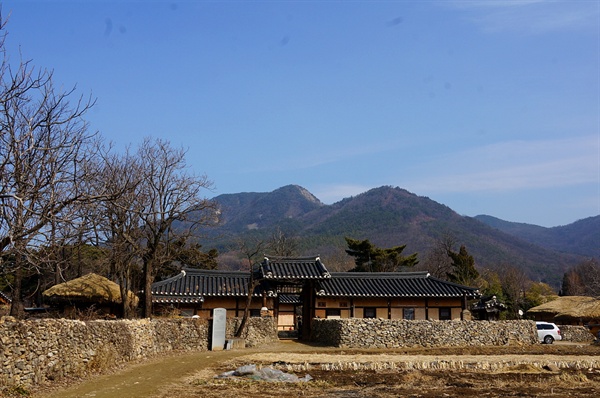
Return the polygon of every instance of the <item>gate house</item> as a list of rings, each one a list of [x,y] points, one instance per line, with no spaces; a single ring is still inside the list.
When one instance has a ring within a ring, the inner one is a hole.
[[[426,272],[369,273],[363,272],[329,272],[318,257],[265,257],[263,261],[254,267],[251,280],[250,272],[186,269],[176,276],[152,285],[152,298],[156,312],[175,311],[184,316],[199,316],[203,318],[211,318],[213,308],[225,308],[229,317],[243,317],[250,283],[254,286],[252,304],[250,308],[252,316],[272,316],[276,318],[279,330],[299,330],[303,336],[310,336],[310,326],[312,318],[383,318],[388,319],[445,320],[460,319],[463,310],[467,309],[467,300],[478,299],[479,293],[477,289],[437,279]]]

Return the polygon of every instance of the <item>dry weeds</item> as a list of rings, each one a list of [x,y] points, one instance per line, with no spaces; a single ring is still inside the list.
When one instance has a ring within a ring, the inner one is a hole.
[[[596,397],[600,395],[600,363],[595,351],[584,354],[585,349],[577,350],[579,355],[543,354],[458,355],[422,354],[352,353],[295,353],[265,352],[246,355],[201,371],[170,387],[169,391],[154,396],[160,398],[176,396],[183,398],[202,397],[212,398],[234,396],[255,398],[286,397],[339,397],[358,398],[375,397],[502,397],[507,396],[530,397]],[[242,378],[232,379],[216,379],[215,375],[248,363],[272,367],[301,376],[308,372],[315,380],[304,383],[261,382]]]
[[[242,397],[256,398],[307,397],[373,398],[386,397],[507,397],[600,397],[600,346],[568,343],[528,346],[416,348],[397,350],[343,350],[284,341],[260,348],[236,351],[206,352],[166,357],[124,369],[111,376],[92,378],[77,386],[55,391],[52,398],[76,398],[85,397],[106,398],[119,397],[184,398],[200,397],[213,398]],[[314,377],[314,381],[298,383],[266,382],[243,379],[215,379],[216,375],[252,363],[261,366],[270,366],[302,377],[307,373]],[[49,393],[35,395],[46,398]]]

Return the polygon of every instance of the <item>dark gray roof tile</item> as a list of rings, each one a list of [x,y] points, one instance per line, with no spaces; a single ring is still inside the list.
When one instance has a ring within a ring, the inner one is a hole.
[[[278,296],[279,302],[281,304],[302,304],[302,300],[299,294],[281,294],[281,292]]]
[[[353,272],[333,272],[330,279],[319,281],[320,288],[317,294],[324,297],[328,296],[335,297],[462,297],[466,294],[469,299],[480,296],[477,289],[459,285],[432,277],[426,272],[373,273]]]
[[[246,297],[248,293],[249,273],[241,271],[219,271],[207,270],[185,269],[179,274],[163,281],[157,282],[152,285],[152,294],[154,302],[173,302],[171,300],[176,300],[176,302],[193,302],[191,300],[203,301],[205,297],[225,297],[229,296],[240,297]],[[261,296],[258,287],[253,294],[255,296]]]
[[[321,261],[319,257],[299,257],[295,258],[266,256],[264,260],[260,263],[260,268],[263,278],[277,280],[301,280],[310,279],[323,280],[331,277],[329,272]]]

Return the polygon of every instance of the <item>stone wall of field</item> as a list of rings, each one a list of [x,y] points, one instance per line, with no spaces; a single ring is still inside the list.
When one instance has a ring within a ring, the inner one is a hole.
[[[317,343],[330,346],[349,348],[394,348],[418,346],[427,347],[460,346],[527,345],[538,344],[535,322],[531,321],[500,321],[494,322],[480,321],[391,320],[381,319],[347,318],[349,319],[313,319],[313,327],[312,340]]]
[[[203,319],[171,319],[111,320],[80,321],[61,319],[46,319],[23,321],[17,321],[10,317],[3,317],[0,322],[0,385],[14,385],[29,386],[48,380],[54,380],[69,376],[80,376],[92,372],[112,368],[117,364],[173,351],[203,351],[209,349],[211,328],[208,321]],[[254,346],[277,340],[276,327],[273,318],[250,318],[248,324],[245,346]],[[235,324],[240,320],[228,320],[226,333],[228,337],[233,336]]]
[[[565,341],[588,343],[594,342],[595,338],[592,334],[587,327],[583,326],[561,325],[557,325],[561,331],[562,339]]]

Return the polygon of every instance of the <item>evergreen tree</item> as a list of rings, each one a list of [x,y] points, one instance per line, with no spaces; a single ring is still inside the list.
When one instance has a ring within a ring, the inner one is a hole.
[[[355,268],[349,270],[355,272],[395,272],[399,271],[404,267],[412,267],[418,263],[417,256],[417,252],[407,257],[402,256],[402,251],[405,249],[406,245],[397,246],[385,249],[375,246],[368,240],[357,240],[345,237],[348,246],[347,253],[355,258]]]
[[[458,253],[449,250],[447,251],[448,255],[452,260],[452,271],[447,273],[448,280],[452,282],[468,286],[475,286],[475,282],[479,276],[479,272],[476,270],[474,258],[467,251],[466,246],[462,245],[461,246]]]

